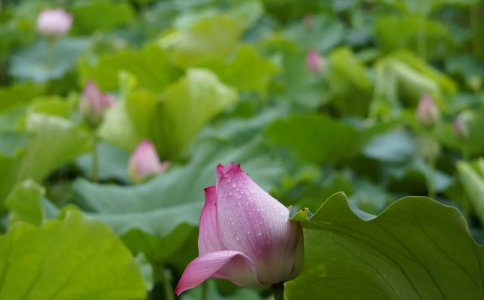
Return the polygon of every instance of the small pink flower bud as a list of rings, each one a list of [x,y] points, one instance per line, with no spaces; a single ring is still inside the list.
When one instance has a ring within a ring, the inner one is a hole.
[[[310,49],[307,53],[306,59],[306,63],[308,70],[314,73],[319,74],[323,72],[325,67],[325,63],[324,59],[318,52],[313,49]]]
[[[245,174],[239,165],[231,163],[226,166],[217,165],[216,185],[205,189],[205,204],[201,213],[198,246],[199,250],[199,257],[193,260],[186,268],[179,282],[175,291],[177,295],[200,284],[211,277],[231,280],[235,285],[252,287],[266,286],[291,280],[298,276],[303,266],[303,232],[300,224],[289,219],[289,209],[271,196],[261,188]]]
[[[430,128],[436,125],[440,117],[440,113],[437,107],[431,97],[427,95],[422,95],[418,104],[416,112],[417,119],[421,125]]]
[[[111,107],[115,102],[114,98],[108,94],[102,93],[93,81],[89,81],[86,86],[81,97],[79,105],[80,110],[81,114],[86,121],[92,126],[97,126],[102,120],[104,114],[107,108]]]
[[[72,23],[73,19],[72,15],[68,14],[65,10],[61,9],[44,9],[39,15],[37,21],[37,29],[40,33],[49,37],[56,38],[60,37],[66,34],[70,30]]]
[[[462,140],[466,140],[469,136],[469,131],[467,123],[463,115],[461,114],[460,114],[454,118],[453,126],[454,132],[458,138]]]
[[[139,183],[148,177],[164,172],[167,167],[169,166],[169,162],[160,163],[156,150],[153,144],[148,140],[144,140],[140,142],[130,158],[128,166],[128,173],[130,178],[133,183]]]

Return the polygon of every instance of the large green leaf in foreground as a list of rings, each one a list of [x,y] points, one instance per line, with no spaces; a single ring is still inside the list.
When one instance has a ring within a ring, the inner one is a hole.
[[[477,162],[474,169],[473,165],[465,161],[461,161],[457,163],[457,168],[459,172],[464,189],[466,192],[473,211],[482,223],[484,223],[484,161],[481,157]]]
[[[471,238],[464,219],[456,209],[442,205],[425,197],[407,197],[397,201],[376,217],[351,208],[344,194],[339,192],[332,197],[310,218],[307,210],[301,210],[292,219],[302,223],[305,230],[305,266],[301,275],[294,281],[287,284],[288,299],[312,299],[339,300],[356,299],[373,300],[402,299],[406,300],[421,299],[483,299],[484,291],[483,285],[484,249]]]
[[[19,223],[12,227],[8,233],[0,238],[0,300],[81,300],[85,299],[94,300],[122,300],[145,299],[145,287],[139,270],[130,253],[111,230],[99,221],[83,217],[81,213],[76,211],[67,211],[63,220],[54,220],[48,221],[39,228],[26,223]]]

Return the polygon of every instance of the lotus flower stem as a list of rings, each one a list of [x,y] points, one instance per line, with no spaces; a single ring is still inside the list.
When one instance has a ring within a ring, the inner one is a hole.
[[[470,157],[467,150],[467,145],[463,144],[461,147],[462,159],[466,161],[469,161],[470,159]]]
[[[475,3],[477,4],[470,6],[470,15],[471,27],[474,33],[473,45],[473,49],[474,55],[479,55],[480,51],[481,51],[479,33],[478,35],[479,27],[479,3]]]
[[[429,148],[428,153],[428,172],[427,181],[428,197],[435,199],[436,196],[435,189],[434,177],[435,173],[436,154],[434,150],[434,142],[433,138],[429,135],[428,148]]]
[[[98,165],[99,161],[98,159],[97,142],[96,133],[93,133],[92,153],[92,158],[91,162],[92,162],[91,168],[92,174],[92,181],[94,182],[98,182],[98,172],[99,168]]]
[[[163,285],[163,289],[165,294],[165,298],[163,299],[170,300],[175,300],[173,288],[171,284],[171,276],[168,270],[165,270],[164,266],[163,265],[160,271],[160,279]]]
[[[274,300],[284,300],[284,283],[282,282],[274,284],[271,286],[273,291],[274,296]]]
[[[201,300],[209,300],[208,297],[208,282],[204,282],[202,285],[202,289]]]
[[[423,60],[427,59],[426,58],[426,19],[424,15],[422,13],[421,18],[420,31],[418,35],[418,45],[417,43],[419,57]]]
[[[54,56],[54,43],[56,43],[56,41],[51,39],[48,39],[47,44],[47,52],[46,50],[47,67],[50,72],[53,71],[55,65]]]

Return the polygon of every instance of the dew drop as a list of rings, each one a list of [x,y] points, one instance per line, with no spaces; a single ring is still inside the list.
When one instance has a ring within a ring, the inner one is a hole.
[[[236,237],[236,240],[239,241],[241,239],[238,237]]]
[[[235,188],[236,186],[235,182],[234,184],[233,182],[232,187]]]

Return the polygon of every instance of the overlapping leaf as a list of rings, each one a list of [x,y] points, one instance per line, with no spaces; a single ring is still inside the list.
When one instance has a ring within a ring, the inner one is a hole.
[[[456,209],[442,205],[428,198],[422,197],[406,197],[394,203],[378,216],[372,216],[351,207],[344,194],[340,193],[333,196],[312,216],[305,210],[298,212],[292,219],[301,223],[305,229],[305,266],[301,275],[287,286],[288,299],[308,299],[317,295],[322,299],[334,300],[341,299],[383,300],[396,299],[481,299],[484,292],[484,281],[482,275],[484,267],[484,249],[470,237],[464,218]]]
[[[72,160],[80,154],[88,150],[91,146],[91,139],[87,133],[65,119],[58,117],[37,113],[33,113],[28,116],[26,126],[28,131],[32,136],[23,151],[18,152],[12,157],[0,156],[0,199],[2,203],[4,198],[16,182],[22,181],[29,178],[36,181],[40,181],[51,172],[63,164]]]
[[[359,129],[349,124],[324,116],[320,116],[313,114],[306,115],[293,115],[287,118],[277,120],[270,125],[267,129],[267,133],[273,143],[286,147],[305,160],[313,162],[338,162],[347,161],[355,157],[361,151],[363,146],[372,138],[378,134],[382,133],[396,125],[390,123],[386,124],[382,123],[375,126],[364,129]]]
[[[176,159],[186,155],[191,142],[199,131],[209,120],[232,104],[238,101],[238,95],[234,89],[223,84],[212,72],[201,69],[189,69],[186,75],[176,82],[170,85],[160,94],[151,92],[145,89],[139,88],[128,93],[126,100],[118,104],[114,111],[107,115],[106,121],[101,130],[101,135],[107,140],[117,145],[133,149],[141,138],[148,138],[154,143],[159,153],[163,159]]]
[[[80,299],[103,300],[122,300],[143,299],[145,295],[145,286],[140,272],[131,254],[111,230],[105,225],[98,221],[83,216],[79,211],[67,211],[62,220],[50,220],[38,228],[26,223],[19,223],[12,227],[8,233],[0,237],[0,300],[65,300]]]

